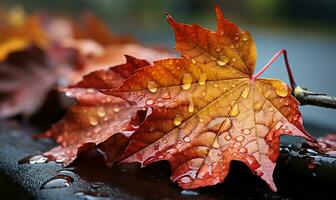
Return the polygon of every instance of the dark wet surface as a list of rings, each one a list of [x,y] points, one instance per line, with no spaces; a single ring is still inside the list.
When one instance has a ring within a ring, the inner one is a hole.
[[[282,146],[281,155],[276,168],[274,178],[279,191],[275,193],[271,192],[266,184],[241,163],[233,162],[231,170],[224,183],[213,186],[195,190],[183,190],[169,180],[170,169],[168,163],[164,162],[155,163],[145,168],[140,168],[138,164],[132,164],[116,166],[111,169],[105,167],[101,158],[93,151],[80,157],[72,166],[65,168],[54,162],[30,164],[26,156],[39,155],[54,144],[46,140],[35,141],[31,139],[31,133],[35,133],[35,130],[13,122],[2,122],[0,127],[0,199],[26,199],[30,197],[34,199],[303,199],[336,199],[336,158],[321,155],[313,149],[298,150],[291,146]],[[42,161],[38,156],[34,161]],[[23,157],[26,162],[21,162]]]

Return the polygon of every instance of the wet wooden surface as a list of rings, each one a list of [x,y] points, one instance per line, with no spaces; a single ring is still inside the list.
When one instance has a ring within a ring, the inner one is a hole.
[[[160,162],[141,169],[138,164],[132,164],[120,166],[116,166],[111,169],[105,167],[101,158],[93,151],[81,157],[69,168],[64,168],[59,164],[52,162],[37,164],[18,164],[19,160],[30,155],[37,155],[53,146],[52,142],[48,140],[34,141],[30,135],[38,131],[28,126],[25,126],[14,121],[0,122],[0,199],[75,199],[206,199],[307,199],[336,199],[336,158],[319,155],[315,152],[307,149],[298,151],[295,147],[282,146],[281,155],[274,173],[274,178],[279,191],[275,193],[271,192],[263,181],[251,173],[247,167],[237,162],[233,162],[231,170],[224,183],[218,185],[190,191],[183,190],[169,180],[170,169],[168,163]]]

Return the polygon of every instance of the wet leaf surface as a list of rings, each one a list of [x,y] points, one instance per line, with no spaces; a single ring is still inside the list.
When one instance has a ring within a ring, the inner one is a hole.
[[[154,62],[154,65],[137,70],[135,74],[124,82],[120,88],[112,90],[104,89],[104,93],[118,96],[136,103],[140,107],[152,109],[152,113],[138,130],[131,137],[130,143],[122,157],[122,163],[140,162],[142,166],[161,160],[167,160],[172,165],[172,181],[176,181],[183,188],[190,189],[213,185],[224,181],[230,169],[230,163],[234,160],[243,162],[269,185],[272,190],[276,192],[276,187],[273,181],[273,172],[279,152],[280,136],[285,135],[298,136],[314,141],[313,137],[308,134],[303,128],[301,115],[298,108],[299,104],[291,94],[291,90],[283,81],[272,79],[263,79],[253,76],[256,60],[256,46],[251,35],[223,17],[219,8],[215,7],[218,27],[216,32],[208,30],[196,24],[189,25],[176,22],[169,14],[167,18],[175,33],[177,51],[181,52],[182,58],[171,58]]]

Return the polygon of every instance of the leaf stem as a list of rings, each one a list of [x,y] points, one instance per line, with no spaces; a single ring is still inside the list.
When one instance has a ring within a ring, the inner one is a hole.
[[[280,51],[276,53],[264,67],[258,72],[253,76],[251,77],[251,81],[253,81],[260,76],[263,72],[267,70],[270,65],[281,55],[283,54],[284,55],[284,59],[290,82],[292,89],[296,88],[296,85],[290,65],[289,65],[287,53],[286,49],[281,49]]]

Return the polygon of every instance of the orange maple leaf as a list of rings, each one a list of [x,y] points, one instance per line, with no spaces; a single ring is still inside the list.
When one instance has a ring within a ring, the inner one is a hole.
[[[127,63],[104,70],[97,71],[84,76],[83,80],[72,86],[60,89],[69,97],[75,97],[77,101],[63,119],[53,125],[51,129],[37,137],[49,137],[55,139],[60,145],[43,154],[67,166],[74,161],[79,153],[95,147],[100,144],[99,149],[105,152],[105,160],[108,165],[112,165],[115,160],[119,157],[125,148],[128,142],[128,138],[136,129],[143,120],[145,112],[141,112],[133,103],[126,101],[120,98],[102,94],[98,90],[104,88],[114,88],[119,87],[124,80],[134,74],[135,69],[149,65],[148,61],[136,59],[130,56],[126,56]],[[108,146],[112,144],[114,147]]]
[[[120,88],[112,90],[101,90],[107,94],[112,94],[137,103],[138,107],[146,107],[153,112],[135,133],[131,136],[130,143],[122,157],[122,163],[137,162],[146,165],[159,160],[168,160],[172,167],[172,180],[177,182],[183,188],[194,188],[222,183],[229,171],[231,161],[236,160],[244,163],[267,183],[273,191],[277,191],[272,176],[279,153],[280,136],[284,134],[303,137],[309,140],[314,140],[304,129],[302,125],[302,118],[298,108],[299,103],[291,94],[291,89],[281,80],[257,78],[260,74],[253,76],[256,60],[256,46],[250,33],[242,30],[224,17],[220,9],[216,6],[217,21],[218,27],[216,32],[208,30],[196,24],[189,25],[176,22],[169,14],[167,20],[174,30],[176,38],[176,49],[182,54],[182,58],[173,58],[157,61],[153,65],[137,70],[135,75],[126,80]]]

